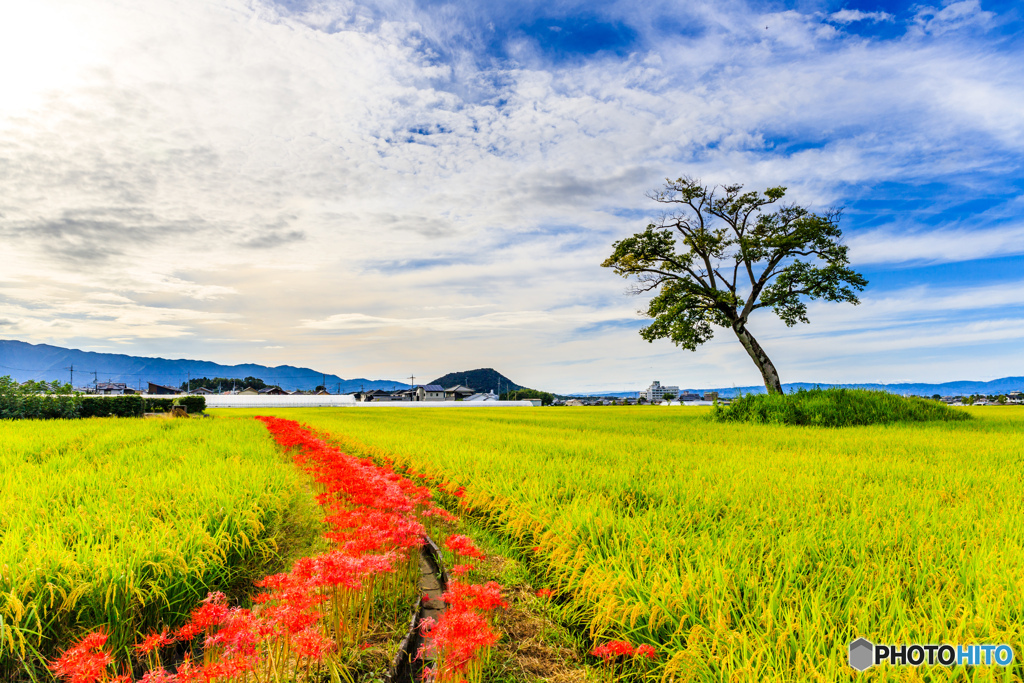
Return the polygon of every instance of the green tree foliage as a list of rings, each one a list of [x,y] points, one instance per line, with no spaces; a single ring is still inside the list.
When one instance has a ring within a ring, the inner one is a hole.
[[[0,419],[68,419],[77,417],[81,399],[74,391],[70,384],[63,384],[58,381],[50,383],[39,381],[30,381],[20,384],[7,375],[0,378]]]
[[[552,404],[555,399],[554,395],[550,393],[532,389],[523,388],[503,393],[499,395],[499,400],[541,399],[544,406],[548,406]]]
[[[742,185],[706,186],[696,179],[681,177],[647,196],[668,209],[659,222],[649,224],[645,230],[613,244],[613,254],[601,264],[625,278],[635,278],[634,293],[656,292],[645,313],[654,321],[639,333],[650,342],[664,337],[691,352],[713,337],[715,327],[731,328],[761,373],[768,393],[782,393],[781,381],[772,362],[747,327],[750,314],[765,307],[772,310],[788,326],[808,322],[806,299],[859,303],[855,292],[863,289],[868,281],[848,267],[847,247],[842,244],[838,209],[816,214],[794,204],[781,204],[769,211],[785,196],[785,187],[773,187],[761,192],[742,192]]]
[[[229,390],[234,387],[240,390],[249,387],[259,390],[268,386],[262,379],[255,377],[249,376],[244,378],[219,378],[221,377],[209,378],[205,377],[199,378],[194,378],[187,382],[182,382],[179,387],[182,391],[193,391],[200,388],[205,388],[211,391]]]

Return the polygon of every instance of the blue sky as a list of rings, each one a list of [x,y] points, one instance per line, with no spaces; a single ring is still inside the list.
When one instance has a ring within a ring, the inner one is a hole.
[[[1014,2],[467,2],[256,0],[156,2],[43,0],[0,8],[0,59],[19,66],[0,75],[0,240],[7,258],[0,270],[0,337],[111,352],[309,366],[345,376],[396,378],[491,366],[524,384],[557,391],[640,388],[652,381],[696,387],[756,384],[760,376],[726,330],[695,353],[639,339],[643,301],[625,294],[627,283],[599,266],[614,241],[642,228],[657,212],[644,193],[681,174],[758,189],[785,184],[790,199],[817,209],[839,207],[853,265],[870,280],[860,306],[811,303],[811,324],[788,329],[765,313],[750,324],[787,381],[854,382],[943,381],[1021,375],[1024,281],[1024,15]]]

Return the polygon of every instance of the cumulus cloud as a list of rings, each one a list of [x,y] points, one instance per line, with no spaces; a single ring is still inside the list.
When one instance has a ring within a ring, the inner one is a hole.
[[[695,2],[684,17],[673,2],[604,4],[478,3],[427,7],[414,2],[100,1],[86,11],[71,1],[40,0],[38,10],[18,10],[24,50],[47,50],[29,84],[0,93],[0,233],[6,262],[0,277],[4,319],[17,321],[28,341],[107,340],[105,326],[146,351],[163,336],[190,345],[194,357],[208,354],[202,340],[235,339],[243,346],[274,331],[256,359],[232,357],[228,342],[216,342],[220,360],[303,363],[347,374],[385,373],[395,364],[431,363],[442,375],[451,363],[513,364],[524,376],[569,387],[601,369],[568,361],[602,357],[617,381],[670,355],[636,337],[635,301],[623,296],[624,283],[599,266],[614,240],[642,227],[654,212],[643,193],[680,172],[753,187],[786,184],[793,199],[818,207],[855,203],[880,186],[941,184],[969,194],[1012,193],[1008,180],[1024,156],[1024,59],[963,29],[986,28],[995,20],[974,1],[918,9],[906,36],[870,41],[838,27],[897,22],[884,12],[763,12],[743,2]],[[860,208],[847,219],[853,261],[874,264],[980,259],[1014,251],[1021,231],[1010,218],[989,213],[979,225],[913,220],[857,223]],[[723,373],[740,361],[724,352],[709,363]],[[73,41],[60,20],[51,32],[39,16],[67,17]],[[574,34],[592,42],[566,56]],[[544,42],[544,32],[559,33],[560,49]],[[612,27],[602,35],[584,33],[587,25]],[[547,361],[571,368],[551,377]]]

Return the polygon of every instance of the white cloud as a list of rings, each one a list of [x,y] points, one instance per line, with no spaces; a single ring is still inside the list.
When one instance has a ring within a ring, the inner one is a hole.
[[[917,262],[932,263],[959,262],[1024,254],[1024,223],[981,230],[961,226],[950,228],[906,230],[881,229],[858,233],[845,240],[849,247],[851,262],[858,264],[876,264]]]
[[[940,9],[932,6],[923,6],[918,8],[914,18],[914,24],[921,33],[940,34],[972,26],[984,27],[991,24],[996,15],[992,12],[982,10],[979,0],[961,0],[946,5]]]
[[[610,382],[671,354],[642,342],[627,323],[638,302],[623,296],[624,283],[599,266],[612,241],[642,226],[651,207],[642,194],[667,176],[687,172],[712,180],[789,185],[794,199],[822,206],[840,202],[851,187],[887,181],[970,180],[1024,154],[1024,67],[1016,55],[990,52],[984,44],[942,35],[956,26],[989,21],[976,2],[919,11],[918,35],[895,41],[863,41],[828,24],[892,20],[886,14],[843,10],[828,16],[790,11],[761,15],[738,3],[702,3],[690,8],[706,30],[686,40],[663,41],[654,20],[673,6],[634,8],[651,26],[628,57],[554,64],[525,43],[520,61],[490,61],[465,7],[423,10],[411,3],[314,3],[298,15],[260,1],[94,2],[86,14],[69,1],[38,0],[43,15],[74,16],[74,50],[50,52],[44,78],[0,109],[0,236],[5,254],[0,313],[28,341],[137,339],[140,352],[187,344],[192,356],[240,362],[252,338],[266,338],[266,358],[353,374],[389,373],[394,366],[430,363],[441,375],[455,365],[508,363],[539,382],[575,383],[606,365]],[[959,225],[932,229],[887,228],[850,236],[853,263],[937,262],[1010,253],[1022,241],[1020,228],[993,220],[984,230]],[[32,39],[49,45],[45,28],[25,22]],[[567,363],[553,374],[543,363]],[[593,366],[567,364],[594,356]],[[790,142],[812,144],[787,152]]]
[[[891,22],[895,19],[893,15],[882,11],[872,12],[866,12],[859,10],[842,9],[828,15],[828,19],[833,22],[841,24],[846,24],[863,21],[867,21],[872,23],[883,22]]]

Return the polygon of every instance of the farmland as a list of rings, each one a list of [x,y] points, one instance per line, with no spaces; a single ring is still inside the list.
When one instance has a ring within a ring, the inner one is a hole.
[[[971,680],[1021,679],[1021,636],[1024,629],[1024,411],[1012,408],[973,411],[978,419],[964,422],[831,429],[709,423],[700,409],[642,408],[469,411],[291,410],[276,413],[331,434],[350,451],[384,457],[465,488],[464,511],[513,538],[540,580],[555,592],[562,619],[588,630],[595,640],[622,638],[655,646],[660,658],[656,674],[670,680],[846,680],[853,673],[846,664],[847,644],[859,635],[881,643],[1009,643],[1018,654],[1012,670],[976,668]],[[932,681],[968,676],[957,669],[875,669],[866,675],[867,681],[926,674]]]
[[[252,580],[283,566],[284,556],[300,551],[319,533],[319,513],[302,473],[287,461],[261,424],[252,420],[149,420],[105,418],[82,421],[0,421],[0,615],[0,674],[14,672],[22,661],[36,662],[90,629],[101,628],[110,635],[110,650],[123,654],[141,633],[159,626],[178,626],[210,589],[232,594],[251,590]]]

